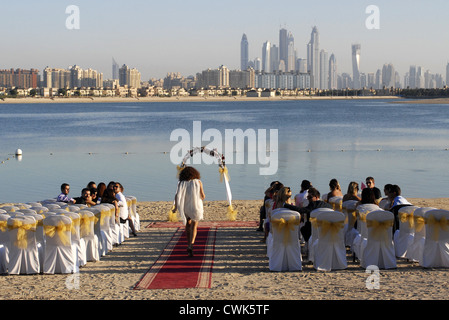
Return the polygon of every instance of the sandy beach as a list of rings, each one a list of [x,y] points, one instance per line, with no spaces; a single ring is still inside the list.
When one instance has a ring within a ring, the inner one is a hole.
[[[368,276],[360,265],[348,256],[348,269],[328,272],[318,272],[310,265],[304,265],[301,272],[269,272],[266,254],[266,245],[260,241],[263,234],[253,228],[245,227],[219,228],[217,234],[211,289],[141,290],[132,289],[160,255],[175,231],[175,228],[147,228],[150,223],[167,221],[168,213],[172,202],[138,202],[137,208],[141,221],[141,229],[136,237],[129,238],[120,246],[115,248],[97,262],[88,262],[78,273],[79,289],[67,284],[74,275],[61,274],[49,275],[0,275],[1,300],[174,300],[351,300],[428,300],[447,299],[449,280],[449,268],[424,269],[415,263],[399,259],[397,269],[389,270],[380,270],[380,289],[368,290],[365,282]],[[236,201],[232,204],[238,212],[237,221],[257,221],[262,200]],[[227,220],[226,201],[204,201],[205,221]],[[449,209],[449,199],[407,199],[415,205]]]
[[[133,102],[202,102],[206,101],[210,102],[227,101],[246,101],[250,102],[259,101],[269,101],[310,100],[346,100],[359,99],[363,100],[376,99],[388,99],[395,100],[399,97],[391,96],[360,96],[356,97],[350,96],[300,96],[286,96],[264,97],[259,97],[233,96],[229,97],[225,96],[208,97],[190,96],[184,97],[112,97],[66,97],[44,98],[40,97],[15,98],[7,98],[3,100],[0,100],[0,104],[29,103],[110,103]]]

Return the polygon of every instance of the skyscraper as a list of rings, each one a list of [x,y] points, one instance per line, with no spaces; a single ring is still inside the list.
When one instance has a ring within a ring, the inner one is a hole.
[[[273,44],[271,47],[270,52],[271,64],[270,70],[271,68],[271,72],[278,71],[279,69],[279,48],[275,45]]]
[[[243,34],[241,41],[240,56],[241,63],[240,63],[242,72],[248,68],[249,54],[249,45],[246,34]]]
[[[359,44],[353,44],[352,47],[352,55],[353,75],[353,85],[354,89],[359,89],[361,88],[360,77],[360,57],[361,45]]]
[[[329,89],[333,90],[338,88],[338,84],[337,82],[338,78],[337,73],[337,64],[336,59],[334,54],[331,54],[329,61],[329,82],[328,89]]]
[[[446,70],[446,86],[449,86],[449,63],[447,63]]]
[[[329,65],[328,54],[325,50],[321,50],[320,53],[320,89],[324,90],[328,89],[328,75],[329,77],[328,69]]]
[[[287,30],[283,28],[279,30],[279,63],[281,63],[281,60],[284,61],[284,64],[287,68],[288,64],[288,41]]]
[[[294,71],[295,69],[296,59],[296,55],[294,45],[294,38],[291,32],[289,32],[287,38],[287,59],[286,63],[287,69],[286,71]]]
[[[116,62],[114,58],[112,58],[112,79],[114,79],[118,80],[119,78],[119,66],[117,62]]]
[[[309,43],[307,47],[308,55],[308,71],[311,76],[311,88],[319,88],[320,84],[320,73],[319,40],[319,35],[318,30],[316,26],[314,26],[311,33],[311,38]]]
[[[396,73],[393,65],[391,64],[384,64],[382,71],[382,86],[384,86],[388,89],[392,87],[395,87],[396,83]]]
[[[412,90],[413,89],[417,88],[416,81],[416,66],[412,65],[411,67],[410,65],[409,76],[409,86]]]
[[[266,72],[267,73],[271,72],[271,58],[270,53],[271,45],[269,41],[267,41],[263,44],[262,51],[262,71]]]

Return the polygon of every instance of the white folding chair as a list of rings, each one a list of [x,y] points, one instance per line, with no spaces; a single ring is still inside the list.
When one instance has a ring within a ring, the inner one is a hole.
[[[417,208],[414,212],[413,216],[414,222],[414,231],[415,229],[413,240],[407,249],[406,254],[406,258],[412,261],[417,262],[422,261],[424,248],[425,238],[426,234],[425,221],[424,216],[426,212],[432,210],[437,209],[433,207],[423,207]]]
[[[45,218],[43,222],[46,238],[45,257],[43,267],[43,273],[48,274],[63,273],[63,274],[75,272],[75,263],[71,240],[72,235],[72,220],[70,217],[59,214],[51,215]]]
[[[361,266],[365,268],[372,265],[376,266],[380,269],[389,269],[397,267],[393,239],[392,230],[394,222],[394,216],[392,212],[383,210],[370,211],[366,216],[366,224],[368,232],[367,242],[362,254],[361,261]]]
[[[128,207],[129,211],[131,207],[130,215],[131,213],[131,215],[135,230],[138,231],[140,230],[140,217],[137,211],[137,198],[134,196],[129,196],[126,198],[130,198],[131,200],[131,206]]]
[[[398,214],[399,228],[395,232],[393,236],[396,257],[401,258],[406,258],[407,249],[413,241],[415,229],[414,226],[414,211],[420,207],[414,206],[406,206],[398,209]]]
[[[356,213],[356,209],[358,202],[359,201],[353,200],[349,200],[342,203],[342,211],[345,215],[345,246],[351,246],[354,240],[358,233],[358,232],[355,228],[355,224],[357,217]]]
[[[270,222],[272,231],[273,244],[269,260],[269,269],[272,271],[298,271],[302,270],[302,264],[301,249],[298,235],[298,231],[300,220],[300,216],[298,212],[284,208],[281,208],[273,210]]]
[[[388,199],[389,198],[383,198],[379,203],[379,207],[384,210],[386,210],[390,207],[391,203]]]
[[[322,212],[333,212],[333,209],[327,208],[319,208],[312,211],[311,211],[309,220],[311,224],[311,235],[309,239],[305,245],[307,246],[308,252],[308,260],[312,262],[314,261],[314,250],[318,239],[318,235],[317,216]]]
[[[318,232],[314,248],[314,268],[319,271],[327,271],[343,269],[347,269],[346,250],[344,240],[344,228],[345,216],[342,212],[336,211],[321,211],[316,217]]]
[[[80,218],[80,241],[84,243],[83,245],[85,249],[86,257],[86,262],[95,262],[100,260],[99,249],[99,241],[98,237],[95,233],[94,229],[95,221],[99,218],[96,218],[94,214],[90,211],[86,210],[82,210],[79,212]]]
[[[330,197],[332,198],[328,199],[328,203],[332,205],[332,209],[335,211],[336,211],[342,212],[342,202],[343,197],[341,196],[337,196],[335,197]]]
[[[7,220],[7,225],[9,236],[9,248],[8,274],[35,274],[39,273],[40,269],[39,253],[36,241],[36,237],[35,233],[36,229],[36,220],[31,216],[17,215]]]
[[[425,268],[449,267],[449,210],[435,209],[426,212],[424,216],[426,225],[426,233],[422,260],[419,264]]]
[[[75,265],[74,272],[78,272],[80,266],[84,266],[86,263],[86,252],[85,243],[81,241],[80,236],[80,216],[78,213],[67,211],[59,214],[72,218],[71,238],[72,252],[74,256]]]
[[[35,210],[34,211],[38,214],[43,214],[49,211],[50,210],[46,207],[42,206],[34,206],[29,209]]]
[[[58,204],[54,203],[43,203],[42,205],[48,209],[50,210],[48,211],[54,211],[56,209],[61,209],[61,208]]]
[[[363,254],[364,247],[365,249],[368,233],[366,222],[366,215],[370,212],[375,211],[380,209],[377,205],[373,204],[362,204],[357,206],[356,210],[357,220],[357,229],[358,233],[354,239],[353,243],[351,247],[351,250],[360,261]]]
[[[10,217],[10,216],[4,213],[0,213],[0,274],[4,274],[7,273],[8,268],[8,264],[9,248],[8,250],[9,242],[9,237],[7,225],[7,221]]]
[[[99,241],[99,253],[100,257],[105,256],[108,252],[108,251],[112,250],[112,241],[110,233],[110,222],[109,224],[110,216],[110,211],[108,207],[104,207],[101,205],[97,205],[97,206],[84,209],[93,213],[97,218],[96,222],[94,226],[94,232],[97,236]]]

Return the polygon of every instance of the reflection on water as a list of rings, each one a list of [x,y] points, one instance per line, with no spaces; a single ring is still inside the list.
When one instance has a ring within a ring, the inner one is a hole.
[[[366,176],[374,176],[380,190],[386,182],[400,185],[405,197],[448,197],[446,174],[449,170],[449,131],[446,126],[449,113],[446,106],[393,104],[377,101],[284,101],[280,102],[164,103],[98,104],[1,105],[0,113],[0,135],[2,139],[0,153],[0,177],[1,181],[0,202],[29,202],[58,196],[60,183],[66,182],[71,185],[71,196],[78,196],[84,186],[91,180],[98,182],[120,181],[125,187],[125,194],[134,195],[141,201],[173,200],[176,184],[176,164],[170,162],[170,150],[177,142],[169,140],[171,132],[181,127],[192,133],[193,121],[201,121],[202,132],[212,127],[224,133],[226,129],[279,129],[278,155],[278,172],[272,176],[259,175],[260,164],[232,164],[240,152],[245,152],[245,160],[254,155],[255,146],[247,146],[242,150],[235,150],[233,159],[227,159],[233,199],[262,199],[264,190],[272,180],[280,180],[297,192],[302,179],[308,179],[323,193],[327,192],[329,179],[338,178],[344,193],[350,181],[362,182]],[[226,200],[225,186],[219,180],[218,165],[194,165],[200,169],[208,200]],[[24,153],[20,162],[12,153],[19,147]],[[201,141],[205,145],[211,141]]]

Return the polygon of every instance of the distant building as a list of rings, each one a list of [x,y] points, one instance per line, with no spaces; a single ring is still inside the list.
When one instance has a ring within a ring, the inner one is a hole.
[[[23,89],[32,88],[37,88],[39,85],[39,79],[38,70],[36,69],[24,70],[26,69],[9,69],[7,70],[0,70],[0,87],[4,87],[9,88],[15,87]]]
[[[316,26],[314,26],[311,33],[311,38],[307,47],[308,57],[307,56],[308,68],[308,72],[310,73],[311,77],[312,84],[312,88],[320,88],[320,61],[319,38],[319,34],[318,30]]]
[[[328,89],[329,89],[333,90],[338,89],[338,83],[337,66],[337,62],[334,54],[331,54],[330,58],[329,59],[329,78]]]
[[[119,70],[119,80],[120,86],[127,86],[131,88],[140,88],[141,82],[141,75],[139,71],[137,69],[133,68],[132,69],[128,67],[128,66],[124,64]]]
[[[271,72],[271,58],[270,53],[271,45],[269,41],[267,41],[263,44],[262,49],[262,71],[267,72]]]
[[[325,50],[321,50],[320,53],[320,83],[319,88],[323,90],[329,89],[328,88],[328,80],[329,74],[328,70],[329,66],[328,54]]]
[[[396,85],[396,73],[393,65],[391,64],[384,64],[382,71],[382,87],[390,88],[393,87],[393,89]]]
[[[217,69],[208,69],[201,72],[197,74],[197,81],[196,88],[212,88],[210,87],[219,88],[224,88],[229,87],[229,69],[225,66],[221,66]]]
[[[117,62],[116,62],[114,58],[112,58],[112,79],[117,79],[118,81],[119,77],[119,66]]]
[[[352,56],[353,76],[353,85],[354,89],[359,89],[361,88],[360,77],[360,59],[361,45],[359,44],[353,44],[352,47]]]
[[[240,67],[242,71],[247,69],[248,68],[249,56],[249,45],[246,34],[243,34],[241,41],[240,49],[240,54],[241,60]]]

